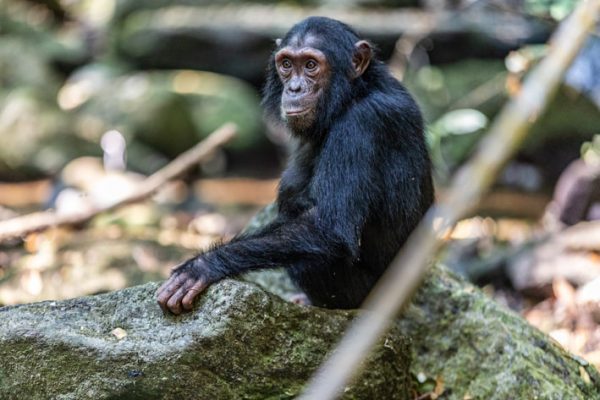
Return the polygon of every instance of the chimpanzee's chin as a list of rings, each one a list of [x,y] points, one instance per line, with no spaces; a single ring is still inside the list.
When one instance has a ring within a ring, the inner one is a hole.
[[[296,114],[291,114],[283,113],[282,116],[288,128],[295,134],[293,135],[302,136],[304,132],[309,131],[312,126],[314,122],[314,113],[310,111]]]
[[[295,126],[288,124],[288,127],[292,135],[296,138],[301,140],[305,140],[309,139],[310,135],[310,130],[306,127],[299,126]]]

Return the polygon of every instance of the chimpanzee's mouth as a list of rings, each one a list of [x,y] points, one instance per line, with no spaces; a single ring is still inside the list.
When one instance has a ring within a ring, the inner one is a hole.
[[[303,115],[309,111],[309,109],[295,109],[291,110],[286,110],[285,112],[286,116],[291,117]]]

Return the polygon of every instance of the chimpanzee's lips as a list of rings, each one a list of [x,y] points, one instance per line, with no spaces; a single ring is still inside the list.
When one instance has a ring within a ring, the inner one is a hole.
[[[291,110],[285,110],[286,117],[287,116],[299,116],[308,112],[308,109],[293,109]]]

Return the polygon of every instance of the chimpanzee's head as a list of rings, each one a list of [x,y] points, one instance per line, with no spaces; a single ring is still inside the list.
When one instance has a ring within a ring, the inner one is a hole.
[[[283,38],[277,40],[277,47],[270,61],[263,103],[269,115],[278,115],[285,122],[294,134],[300,137],[319,135],[351,100],[361,95],[360,79],[367,70],[373,57],[372,47],[368,42],[360,39],[350,27],[338,21],[322,17],[311,17],[295,25]]]

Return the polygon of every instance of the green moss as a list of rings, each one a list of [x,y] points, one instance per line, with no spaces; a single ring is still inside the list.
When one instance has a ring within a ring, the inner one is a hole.
[[[211,287],[200,299],[194,312],[178,317],[163,315],[154,300],[155,283],[108,294],[59,302],[47,302],[0,309],[0,376],[4,377],[0,390],[0,399],[154,399],[192,398],[197,399],[286,399],[295,397],[335,343],[355,313],[304,307],[284,302],[252,285],[233,281],[225,281]],[[408,365],[410,360],[409,342],[396,331],[386,338],[393,346],[380,346],[367,363],[367,375],[347,391],[344,398],[353,399],[388,398],[409,399]],[[128,332],[125,338],[118,340],[109,332],[118,327]]]
[[[531,326],[517,315],[501,307],[478,290],[449,272],[443,266],[434,266],[413,302],[397,323],[403,332],[413,337],[414,362],[411,368],[414,375],[421,373],[428,377],[444,380],[444,398],[461,400],[468,395],[475,399],[600,399],[600,375],[591,365],[584,365],[544,334]]]
[[[497,304],[478,289],[452,273],[443,266],[437,265],[432,267],[412,303],[398,319],[396,326],[406,336],[412,338],[413,360],[411,367],[412,376],[425,378],[425,382],[416,384],[421,394],[432,390],[437,380],[442,380],[444,384],[443,400],[463,400],[468,395],[473,399],[497,400],[514,399],[600,399],[600,375],[594,367],[568,353],[555,342],[514,313]],[[286,298],[295,290],[283,271],[270,271],[247,277],[266,289]],[[262,211],[250,224],[250,229],[255,229],[275,216],[276,209],[271,207]]]

